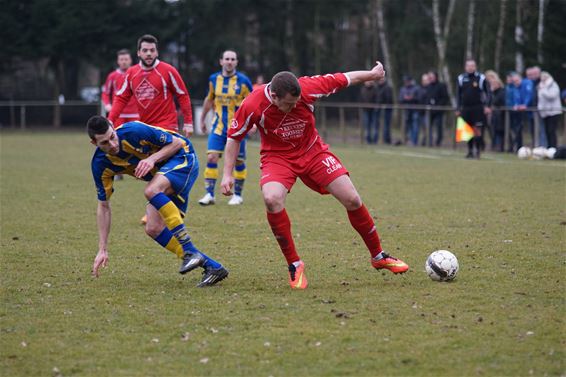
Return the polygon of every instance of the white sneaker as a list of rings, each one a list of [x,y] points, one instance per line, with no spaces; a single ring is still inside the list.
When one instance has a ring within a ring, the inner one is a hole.
[[[237,195],[233,195],[230,200],[229,199],[228,205],[239,205],[243,204],[243,200],[242,196]]]
[[[204,206],[208,205],[212,205],[215,204],[215,198],[210,193],[206,193],[199,201],[199,204]]]

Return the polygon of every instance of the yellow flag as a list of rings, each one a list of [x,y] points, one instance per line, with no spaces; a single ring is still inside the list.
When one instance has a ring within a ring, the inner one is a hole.
[[[456,142],[467,141],[474,137],[474,131],[472,127],[461,117],[457,117],[456,138]]]

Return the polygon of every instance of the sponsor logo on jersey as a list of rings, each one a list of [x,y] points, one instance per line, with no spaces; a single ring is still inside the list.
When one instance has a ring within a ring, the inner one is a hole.
[[[145,78],[144,78],[135,90],[135,95],[138,102],[143,108],[147,108],[149,105],[157,95],[158,93],[157,89]]]
[[[289,140],[293,140],[302,138],[307,122],[298,119],[294,119],[288,121],[284,123],[273,132],[282,139],[287,141]]]

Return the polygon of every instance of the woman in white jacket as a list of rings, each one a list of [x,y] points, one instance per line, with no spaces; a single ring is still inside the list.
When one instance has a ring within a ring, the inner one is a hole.
[[[556,130],[558,126],[562,112],[562,108],[560,98],[560,91],[559,87],[552,77],[548,72],[543,71],[541,74],[541,80],[538,86],[538,108],[540,115],[543,120],[547,137],[548,147],[557,147],[557,141]]]

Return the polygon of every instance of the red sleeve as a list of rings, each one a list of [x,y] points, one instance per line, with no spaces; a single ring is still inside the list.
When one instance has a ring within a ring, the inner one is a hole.
[[[184,82],[177,70],[173,67],[170,67],[168,74],[168,78],[172,85],[171,89],[174,93],[179,103],[180,108],[183,115],[185,124],[189,123],[193,124],[192,108],[189,94]]]
[[[235,140],[240,141],[243,139],[253,126],[254,124],[258,123],[258,118],[256,114],[254,114],[254,107],[252,103],[253,99],[250,95],[244,100],[239,108],[236,112],[233,119],[230,127],[228,130],[228,137]]]
[[[120,115],[132,96],[132,92],[130,86],[130,77],[131,73],[130,68],[126,74],[125,79],[121,86],[114,95],[111,111],[108,118],[113,124]]]
[[[349,78],[344,73],[335,73],[331,74],[312,76],[307,76],[299,78],[299,82],[302,90],[301,96],[306,102],[311,103],[316,101],[317,99],[328,96],[348,86],[350,82]]]
[[[111,105],[111,98],[113,86],[112,84],[113,80],[114,72],[116,71],[114,71],[109,74],[108,75],[106,80],[102,88],[101,98],[104,105]]]

